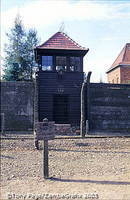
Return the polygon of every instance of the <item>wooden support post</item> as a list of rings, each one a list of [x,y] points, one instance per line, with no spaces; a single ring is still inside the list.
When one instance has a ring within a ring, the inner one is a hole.
[[[44,139],[44,143],[43,156],[43,174],[45,179],[47,179],[49,176],[49,172],[48,159],[48,140],[46,139]]]
[[[34,104],[33,111],[34,109],[33,120],[33,131],[35,137],[37,135],[36,130],[36,124],[38,121],[38,88],[37,84],[38,84],[37,76],[36,75],[34,82]],[[38,140],[36,137],[34,140],[34,147],[38,150],[39,149]]]
[[[35,139],[34,141],[34,145],[35,149],[39,150],[39,143],[38,139]]]
[[[86,120],[86,133],[87,135],[89,131],[89,127],[88,120]]]
[[[87,124],[89,128],[89,111],[90,113],[89,106],[89,94],[88,96],[89,92],[89,86],[91,74],[93,72],[88,72],[87,79],[82,85],[81,94],[81,116],[80,131],[80,135],[83,137],[85,137],[86,129],[86,122],[84,121],[86,121],[85,117],[86,119],[85,114],[85,108],[86,110],[85,105],[85,94],[86,84],[87,86],[87,121],[88,119]],[[88,133],[88,130],[87,131]]]
[[[81,137],[85,137],[85,117],[84,119],[85,114],[84,101],[84,97],[85,83],[87,82],[84,82],[82,86],[81,93],[81,118],[80,129],[80,133]]]
[[[90,117],[90,81],[91,73],[93,72],[89,72],[87,78],[87,113],[86,126],[86,132],[88,135],[89,131]]]
[[[36,75],[34,82],[34,131],[35,129],[35,122],[36,124],[39,120],[38,117],[39,119],[38,114],[38,79]]]

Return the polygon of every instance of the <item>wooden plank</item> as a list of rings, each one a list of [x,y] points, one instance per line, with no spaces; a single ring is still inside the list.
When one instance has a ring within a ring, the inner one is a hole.
[[[130,85],[128,84],[100,84],[90,83],[90,98],[91,102],[90,107],[90,129],[97,130],[110,130],[112,129],[116,131],[120,129],[123,131],[128,130],[126,131],[130,131]]]
[[[96,90],[92,91],[92,89],[90,95],[92,96],[96,96],[94,97],[99,96],[109,96],[107,97],[112,96],[113,96],[120,95],[118,96],[125,95],[123,96],[127,95],[126,96],[130,95],[130,90],[115,90],[117,91],[102,89],[104,90],[98,89],[95,91]]]
[[[130,90],[130,84],[118,84],[104,83],[91,83],[90,85],[90,89],[91,88],[97,87],[95,88],[99,87],[98,88],[106,87],[104,88],[113,88],[111,87],[115,88],[117,87],[118,88],[129,88]]]
[[[49,171],[48,158],[48,140],[44,140],[44,144],[43,155],[43,175],[46,180],[49,176]]]
[[[118,120],[116,119],[120,120],[124,120],[127,121],[125,122],[130,121],[130,116],[128,115],[119,115],[121,116],[117,115],[112,115],[112,113],[107,114],[109,115],[102,115],[98,114],[100,115],[92,114],[91,115],[91,119],[94,120]]]
[[[129,107],[130,106],[130,102],[125,100],[123,101],[125,102],[118,101],[120,102],[115,102],[111,101],[105,102],[105,100],[103,101],[104,100],[100,101],[93,100],[92,102],[91,100],[91,106],[104,106],[109,107],[107,106],[115,107],[113,106],[122,107]]]
[[[106,111],[111,112],[109,111],[113,112],[111,111],[117,112],[121,112],[119,111],[125,112],[129,112],[130,108],[130,107],[122,107],[114,106],[116,107],[112,106],[114,107],[110,106],[106,107],[107,106],[92,106],[91,109],[91,113],[93,110],[93,112],[97,111],[99,113],[100,112],[105,113]]]
[[[96,124],[93,120],[91,124],[91,129],[95,128],[95,129],[97,128],[98,130],[99,127],[103,129],[108,129],[108,131],[112,129],[118,129],[118,130],[122,129],[126,130],[125,129],[130,131],[130,123],[127,121],[128,122],[120,120],[115,121],[117,120],[107,120],[103,119],[105,120],[98,120],[97,119]],[[119,125],[120,123],[120,127]]]

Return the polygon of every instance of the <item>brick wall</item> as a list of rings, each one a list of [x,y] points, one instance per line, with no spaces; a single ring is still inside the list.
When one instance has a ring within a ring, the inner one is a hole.
[[[124,66],[116,68],[107,74],[108,82],[109,83],[123,83],[125,84],[130,83],[130,67],[127,67]]]
[[[108,82],[109,83],[120,83],[121,79],[120,78],[120,68],[120,67],[113,70],[107,74]]]
[[[121,83],[129,83],[130,85],[130,66],[128,67],[121,67]]]

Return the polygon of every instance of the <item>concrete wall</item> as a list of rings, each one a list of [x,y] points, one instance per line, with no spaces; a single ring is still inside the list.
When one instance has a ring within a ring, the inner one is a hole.
[[[30,131],[33,129],[34,111],[33,113],[34,103],[34,84],[31,82],[1,82],[1,113],[4,113],[5,121],[5,130],[10,131]]]

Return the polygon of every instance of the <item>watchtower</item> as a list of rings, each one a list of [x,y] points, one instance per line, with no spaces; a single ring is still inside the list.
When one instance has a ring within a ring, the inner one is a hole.
[[[35,57],[39,67],[39,71],[37,73],[38,95],[38,113],[39,121],[43,121],[41,120],[47,117],[49,121],[54,121],[58,124],[64,124],[68,123],[74,125],[79,125],[80,121],[80,97],[81,87],[84,79],[83,66],[83,58],[89,49],[82,47],[75,42],[63,32],[57,32],[43,44],[35,48]]]

